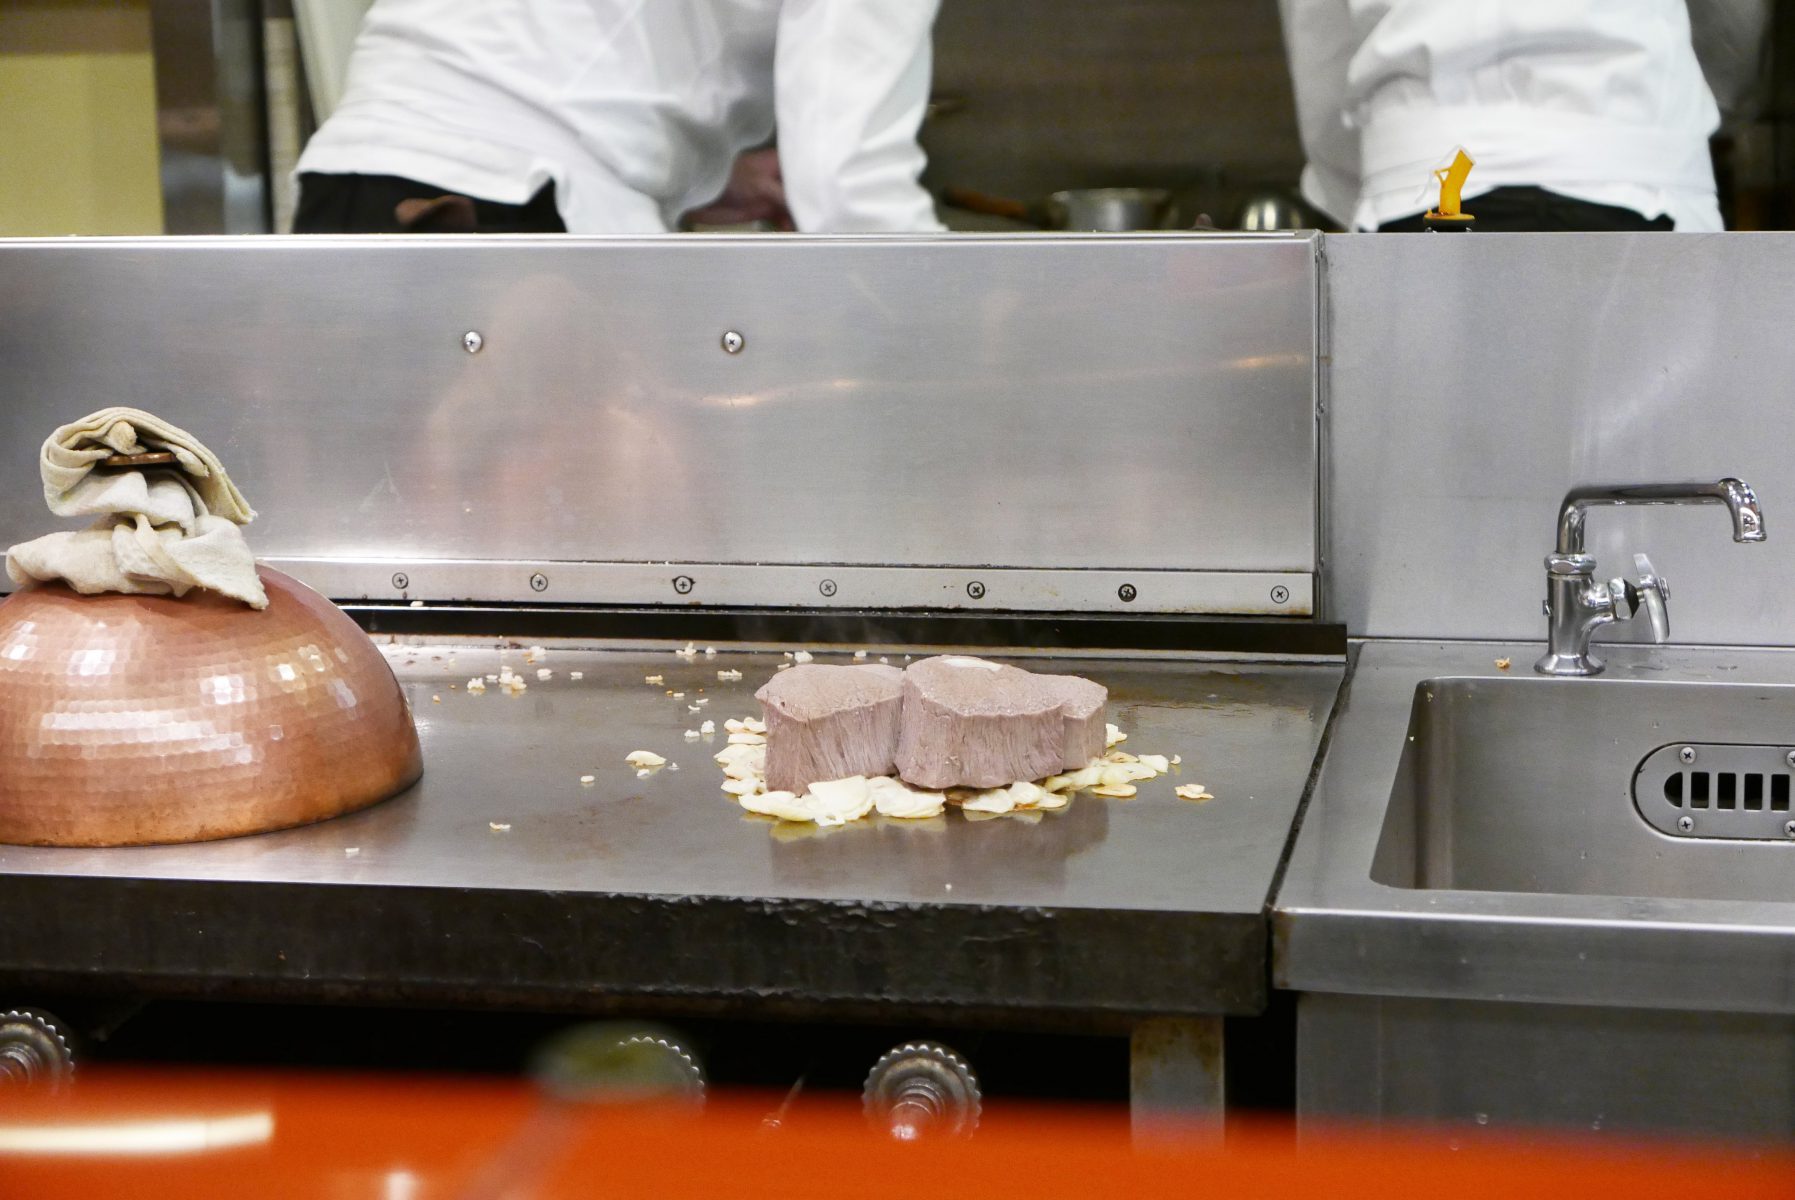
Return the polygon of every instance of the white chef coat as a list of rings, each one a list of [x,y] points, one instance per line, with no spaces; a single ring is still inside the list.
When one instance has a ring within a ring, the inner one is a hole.
[[[570,233],[660,232],[721,193],[736,155],[777,133],[787,204],[800,230],[821,232],[939,230],[931,199],[917,181],[925,160],[916,140],[931,78],[931,27],[939,0],[376,0],[355,43],[344,97],[301,156],[297,172],[393,174],[487,200],[522,204],[552,179],[558,206]]]
[[[1504,185],[1533,185],[1576,199],[1633,209],[1651,220],[1668,214],[1678,230],[1721,230],[1708,144],[1720,116],[1693,50],[1686,0],[1280,0],[1307,164],[1301,185],[1306,198],[1349,228],[1368,229],[1425,211],[1436,199],[1430,176],[1462,145],[1477,163],[1463,194],[1466,200]]]

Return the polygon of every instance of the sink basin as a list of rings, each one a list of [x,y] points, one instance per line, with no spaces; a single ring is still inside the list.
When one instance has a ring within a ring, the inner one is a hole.
[[[1594,681],[1511,674],[1498,677],[1432,677],[1415,686],[1400,757],[1369,873],[1373,881],[1394,888],[1638,897],[1795,902],[1795,840],[1786,835],[1793,770],[1784,758],[1795,744],[1795,686],[1616,679]]]
[[[1594,679],[1548,678],[1530,672],[1538,645],[1369,641],[1359,645],[1273,912],[1275,982],[1305,992],[1795,1014],[1795,839],[1788,835],[1795,742],[1795,650],[1609,645],[1607,673]]]

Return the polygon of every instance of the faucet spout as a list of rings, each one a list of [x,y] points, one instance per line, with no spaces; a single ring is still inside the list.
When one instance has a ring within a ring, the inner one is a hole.
[[[1752,488],[1742,480],[1728,477],[1713,483],[1704,482],[1580,487],[1568,491],[1561,506],[1557,529],[1557,552],[1561,555],[1582,555],[1584,551],[1584,534],[1587,509],[1598,506],[1722,504],[1727,507],[1732,521],[1734,541],[1742,543],[1765,541],[1765,532],[1762,512]]]
[[[1635,555],[1638,579],[1617,578],[1603,583],[1594,579],[1596,560],[1585,553],[1585,523],[1588,509],[1599,506],[1720,504],[1727,506],[1737,543],[1765,541],[1763,515],[1752,488],[1743,481],[1730,477],[1711,484],[1702,482],[1578,487],[1566,493],[1558,516],[1556,553],[1546,557],[1548,651],[1534,666],[1540,673],[1557,676],[1588,676],[1600,673],[1604,664],[1590,653],[1590,637],[1601,625],[1628,620],[1642,612],[1649,615],[1657,641],[1668,639],[1668,587],[1643,555]]]

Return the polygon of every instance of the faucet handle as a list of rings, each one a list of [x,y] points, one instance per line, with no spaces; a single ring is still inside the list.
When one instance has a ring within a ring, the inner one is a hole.
[[[1635,617],[1643,607],[1651,625],[1654,641],[1661,644],[1669,640],[1668,600],[1670,595],[1667,582],[1657,574],[1646,554],[1636,553],[1633,558],[1637,578],[1625,584],[1626,595]]]

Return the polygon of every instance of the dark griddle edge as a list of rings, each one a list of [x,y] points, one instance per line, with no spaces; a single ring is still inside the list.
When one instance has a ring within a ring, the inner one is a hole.
[[[950,613],[889,610],[817,610],[433,605],[420,607],[349,602],[343,606],[370,634],[647,640],[659,639],[719,642],[973,646],[1066,650],[1128,650],[1263,655],[1343,656],[1346,650],[1346,627],[1302,618],[1263,618],[1133,614]]]
[[[9,920],[0,924],[0,980],[13,986],[174,996],[313,998],[326,1001],[499,1007],[610,1008],[631,1001],[695,1013],[953,1015],[964,1020],[1098,1026],[1153,1014],[1257,1014],[1267,1002],[1265,925],[1262,913],[1214,914],[621,895],[348,885],[314,885],[12,875],[3,880]]]

